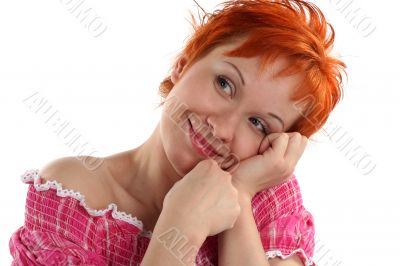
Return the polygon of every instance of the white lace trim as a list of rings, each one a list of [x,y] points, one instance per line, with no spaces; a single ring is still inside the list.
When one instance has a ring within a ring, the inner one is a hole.
[[[143,222],[136,217],[126,213],[122,211],[118,211],[118,206],[114,203],[110,203],[106,209],[102,209],[98,210],[90,208],[85,201],[85,196],[78,192],[73,190],[63,189],[62,184],[58,182],[53,180],[51,181],[47,180],[44,184],[40,184],[39,181],[40,178],[38,169],[34,169],[32,170],[28,170],[21,176],[21,180],[25,183],[33,181],[34,186],[37,191],[45,191],[51,189],[55,189],[57,196],[64,197],[70,197],[75,199],[79,201],[80,205],[84,207],[89,214],[93,216],[102,216],[111,210],[113,210],[111,214],[113,218],[119,220],[124,221],[137,227],[142,231],[140,235],[146,237],[151,238],[152,234],[151,230],[143,230]]]
[[[268,258],[272,258],[279,257],[283,259],[286,259],[296,253],[301,253],[304,258],[305,258],[306,262],[305,266],[311,266],[316,264],[305,254],[305,253],[303,249],[299,248],[299,249],[294,250],[289,254],[285,256],[285,255],[281,254],[283,253],[279,250],[271,250],[266,252],[266,254]]]

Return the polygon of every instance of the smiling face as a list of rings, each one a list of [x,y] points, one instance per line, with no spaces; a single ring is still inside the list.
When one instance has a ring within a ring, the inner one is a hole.
[[[240,159],[245,159],[257,154],[261,142],[266,134],[274,132],[286,132],[301,115],[290,99],[294,92],[295,88],[302,80],[303,76],[299,74],[277,78],[272,77],[290,62],[280,57],[271,64],[258,77],[259,57],[248,58],[228,57],[222,54],[233,49],[240,43],[231,43],[219,46],[192,65],[189,69],[185,69],[186,63],[185,58],[180,58],[172,71],[171,80],[175,85],[165,100],[166,104],[171,99],[177,99],[186,110],[185,116],[181,116],[180,121],[169,119],[173,116],[168,108],[164,108],[160,124],[162,142],[167,156],[170,161],[179,172],[188,172],[201,160],[205,158],[193,147],[188,129],[187,114],[192,117],[191,122],[196,124],[194,128],[207,128],[212,134],[202,134],[210,143],[216,139]]]

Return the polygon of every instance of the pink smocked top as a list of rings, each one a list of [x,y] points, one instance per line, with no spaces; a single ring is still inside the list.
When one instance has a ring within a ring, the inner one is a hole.
[[[112,203],[104,210],[94,210],[87,206],[84,195],[75,191],[64,189],[61,183],[54,181],[46,181],[38,175],[38,170],[28,170],[21,176],[24,183],[29,184],[26,201],[24,225],[18,228],[12,235],[9,242],[10,252],[13,258],[13,265],[139,265],[143,258],[152,235],[150,231],[145,231],[143,223],[133,215],[118,211],[118,207]],[[284,259],[293,254],[297,254],[306,266],[315,265],[312,259],[314,248],[314,224],[312,215],[304,208],[298,182],[293,174],[292,179],[282,184],[257,193],[252,200],[253,212],[265,252],[266,256],[270,258],[279,257]],[[209,236],[200,248],[196,258],[196,265],[218,265],[218,259],[217,236]]]

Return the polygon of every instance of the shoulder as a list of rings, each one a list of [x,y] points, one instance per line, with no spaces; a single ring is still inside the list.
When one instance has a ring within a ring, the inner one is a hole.
[[[98,176],[101,172],[101,167],[97,167],[96,169],[89,168],[84,162],[88,156],[80,156],[76,157],[65,157],[56,159],[51,161],[43,166],[39,171],[39,175],[43,178],[47,180],[65,181],[68,183],[76,181],[83,178],[90,176]],[[89,158],[94,158],[93,156]]]
[[[83,162],[90,157],[79,156],[81,157],[64,157],[49,162],[40,169],[38,174],[44,181],[56,181],[61,184],[64,189],[69,189],[80,193],[85,196],[86,201],[91,208],[100,209],[106,207],[108,202],[112,199],[112,191],[109,185],[106,168],[103,164],[95,169],[90,168]],[[91,157],[92,160],[97,158]]]

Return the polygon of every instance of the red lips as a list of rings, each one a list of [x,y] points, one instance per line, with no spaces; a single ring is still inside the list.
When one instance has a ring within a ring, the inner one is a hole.
[[[194,147],[201,155],[206,156],[220,156],[220,155],[211,145],[200,133],[196,132],[195,133],[189,118],[190,130],[189,128],[190,133],[190,137],[193,145]]]

